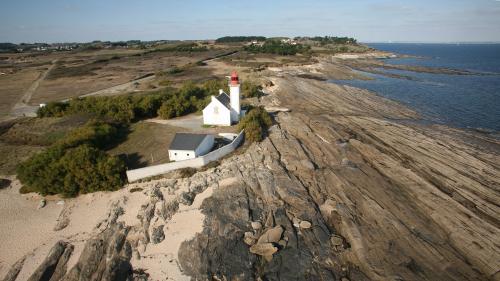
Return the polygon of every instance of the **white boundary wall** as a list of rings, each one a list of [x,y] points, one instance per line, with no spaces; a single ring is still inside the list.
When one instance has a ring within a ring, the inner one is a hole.
[[[244,138],[244,131],[241,131],[235,139],[231,143],[209,153],[205,155],[192,159],[174,162],[136,169],[132,170],[128,170],[126,173],[129,182],[133,182],[145,178],[160,175],[172,171],[179,169],[191,167],[192,168],[198,168],[204,166],[210,162],[215,161],[223,157],[232,152],[240,145]]]

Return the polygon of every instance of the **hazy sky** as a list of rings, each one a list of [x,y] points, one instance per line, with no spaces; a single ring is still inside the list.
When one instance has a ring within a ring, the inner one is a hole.
[[[329,35],[353,36],[364,42],[399,41],[440,42],[473,41],[500,41],[500,0],[320,0],[314,1],[278,0],[124,0],[0,0],[0,42],[59,42],[105,40],[111,41],[137,39],[145,40],[166,39],[208,39],[231,35],[298,36]]]

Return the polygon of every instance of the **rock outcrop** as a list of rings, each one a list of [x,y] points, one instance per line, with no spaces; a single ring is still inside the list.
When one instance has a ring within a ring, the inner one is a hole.
[[[134,193],[127,192],[128,196],[142,196],[133,213],[126,207],[127,196],[111,202],[109,211],[93,230],[94,236],[87,241],[77,263],[67,273],[65,268],[74,246],[66,242],[58,242],[43,262],[31,276],[29,280],[151,280],[147,268],[133,268],[131,262],[158,260],[156,269],[177,268],[176,257],[184,275],[199,280],[500,280],[500,222],[498,218],[500,201],[500,142],[439,126],[429,127],[413,122],[418,116],[415,112],[363,90],[294,77],[282,72],[279,77],[273,77],[274,90],[262,99],[264,103],[292,110],[274,113],[275,124],[264,141],[247,146],[218,165],[190,176],[182,175],[133,185]],[[175,225],[168,222],[194,209],[203,211],[203,231],[196,230],[181,245],[177,256],[163,252]],[[71,228],[75,221],[68,225],[69,207],[65,206],[59,217],[56,229]],[[14,281],[23,265],[23,258],[12,267],[4,281]],[[129,223],[135,217],[135,225],[127,225],[119,220],[125,213]],[[197,197],[205,191],[211,191],[209,195]]]
[[[485,139],[472,137],[474,141],[450,136],[445,128],[426,127],[410,121],[419,117],[415,112],[363,90],[284,76],[273,80],[279,90],[268,96],[276,105],[293,109],[288,113],[278,113],[275,117],[277,124],[271,128],[268,138],[261,143],[251,145],[245,153],[228,159],[218,168],[239,179],[236,184],[216,190],[201,206],[206,217],[204,230],[192,240],[182,244],[179,259],[184,272],[196,279],[266,280],[499,280],[500,242],[499,230],[500,142],[487,139],[493,153],[477,150],[477,143]],[[262,234],[276,226],[282,227],[283,233],[278,242],[257,243]],[[262,232],[251,225],[254,221],[265,222]]]
[[[126,239],[129,229],[121,223],[114,223],[99,235],[87,241],[77,263],[61,280],[66,281],[115,280],[127,280],[132,274],[132,268],[130,262],[132,251],[131,245]]]

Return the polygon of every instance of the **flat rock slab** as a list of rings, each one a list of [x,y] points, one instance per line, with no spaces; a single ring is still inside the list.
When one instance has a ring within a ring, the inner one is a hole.
[[[277,226],[275,227],[270,229],[265,232],[264,233],[258,240],[257,244],[270,243],[276,243],[280,240],[284,230],[283,229],[281,226]]]
[[[278,251],[278,248],[276,247],[271,243],[263,243],[259,244],[256,244],[251,247],[250,248],[250,252],[258,255],[267,257],[271,256]]]

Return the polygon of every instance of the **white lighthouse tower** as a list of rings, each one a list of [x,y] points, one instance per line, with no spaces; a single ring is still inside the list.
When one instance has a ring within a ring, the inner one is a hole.
[[[231,122],[235,123],[239,121],[240,117],[241,108],[240,107],[240,85],[238,75],[235,70],[231,75],[231,79],[229,84],[230,92],[230,98]]]

